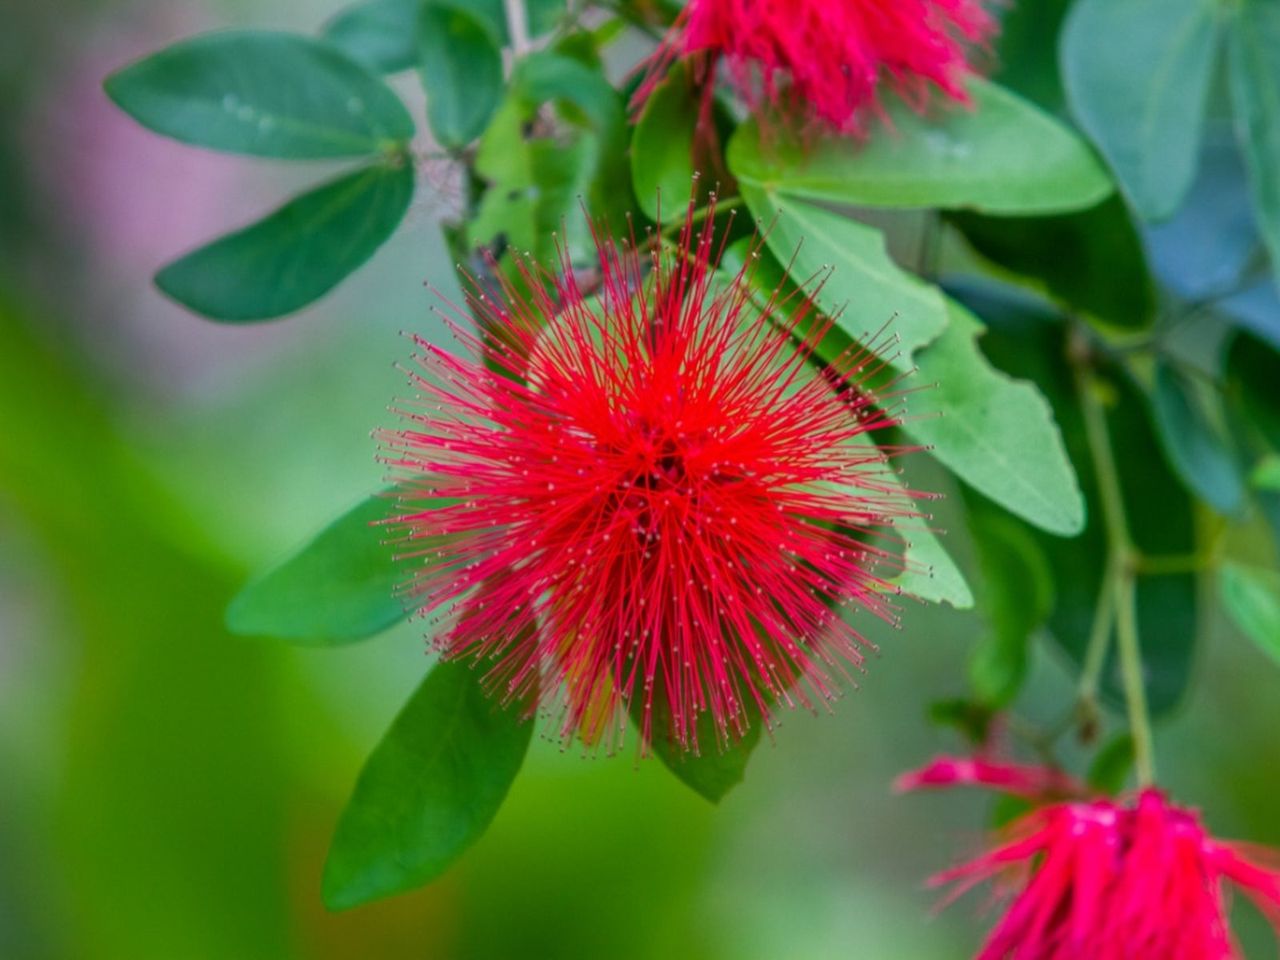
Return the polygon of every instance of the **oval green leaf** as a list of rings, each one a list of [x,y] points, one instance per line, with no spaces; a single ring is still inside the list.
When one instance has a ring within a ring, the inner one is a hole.
[[[906,384],[925,387],[913,395],[903,429],[914,439],[928,446],[933,456],[970,486],[1013,513],[1044,530],[1065,537],[1081,532],[1085,523],[1084,503],[1074,469],[1066,452],[1052,408],[1034,383],[1013,379],[991,365],[976,342],[985,329],[973,315],[954,301],[947,302],[951,325],[935,343],[916,354],[918,370]]]
[[[1159,362],[1156,368],[1152,401],[1156,426],[1170,461],[1189,489],[1201,497],[1221,514],[1236,514],[1242,509],[1245,496],[1244,478],[1227,439],[1205,409],[1205,400],[1188,377],[1167,363]]]
[[[157,286],[172,299],[209,318],[235,323],[272,319],[298,310],[320,298],[368,260],[401,222],[412,198],[414,177],[408,158],[397,158],[396,162],[371,165],[297,197],[261,221],[219,239],[162,268],[154,279]]]
[[[948,220],[958,227],[974,250],[1003,269],[1011,272],[1057,301],[1121,330],[1148,328],[1154,321],[1156,302],[1143,248],[1123,200],[1117,196],[1081,213],[1041,217],[994,217],[968,212],[949,213]]]
[[[1077,0],[1067,20],[1062,38],[1063,78],[1071,110],[1110,162],[1122,189],[1143,219],[1160,220],[1175,212],[1193,183],[1218,38],[1218,0],[1163,0],[1157,12],[1148,0]]]
[[[636,198],[642,211],[652,220],[658,221],[664,208],[667,221],[677,216],[693,191],[695,134],[700,114],[700,95],[685,68],[677,67],[655,88],[647,100],[633,132],[630,159],[632,181]]]
[[[501,708],[482,688],[481,671],[466,662],[440,662],[418,688],[366,762],[349,803],[341,815],[325,867],[322,891],[326,906],[339,911],[418,887],[440,876],[469,847],[481,837],[495,817],[527,753],[534,723],[522,717],[520,707]]]
[[[395,561],[394,548],[384,543],[385,535],[377,525],[392,513],[392,502],[387,493],[369,498],[330,524],[300,551],[281,564],[248,584],[233,600],[226,611],[227,627],[236,634],[277,637],[307,645],[327,646],[345,644],[368,638],[396,624],[407,615],[405,603],[396,593],[411,577],[414,561]]]
[[[288,159],[315,159],[357,157],[394,149],[407,143],[415,133],[412,118],[396,94],[377,76],[336,48],[324,42],[292,34],[258,31],[228,31],[202,35],[174,45],[107,77],[104,88],[115,103],[148,129],[187,143],[228,152]]]
[[[887,252],[883,235],[875,228],[802,201],[787,202],[785,207],[763,190],[744,184],[741,192],[752,214],[766,226],[766,242],[779,262],[788,265],[792,279],[801,284],[830,272],[814,300],[825,313],[835,316],[837,326],[853,340],[865,344],[886,327],[898,340],[898,356],[887,358],[900,369],[910,369],[914,352],[937,339],[948,325],[947,309],[940,291],[900,269]]]
[[[467,10],[434,0],[427,0],[420,13],[418,39],[420,73],[428,98],[427,113],[431,128],[440,144],[450,148],[462,148],[481,135],[498,106],[503,90],[503,68],[499,39],[485,21]]]
[[[1280,176],[1280,82],[1280,5],[1268,0],[1242,0],[1231,25],[1230,40],[1230,88],[1261,231],[1271,254],[1273,270],[1280,279]]]
[[[322,32],[324,39],[371,69],[388,74],[410,69],[418,63],[417,33],[419,12],[423,0],[364,0],[341,11],[324,25]]]
[[[1236,626],[1273,660],[1280,664],[1280,576],[1275,571],[1228,562],[1221,567],[1219,585],[1224,607]]]
[[[980,608],[989,630],[975,649],[969,661],[969,677],[977,700],[988,708],[999,710],[1014,700],[1026,678],[1032,634],[1045,623],[1053,607],[1053,581],[1048,562],[1031,531],[1002,511],[994,510],[979,498],[969,497],[969,524],[982,576]]]
[[[864,206],[963,208],[1004,215],[1057,213],[1089,208],[1113,192],[1110,178],[1086,144],[1069,129],[1028,102],[991,83],[975,79],[968,86],[974,102],[971,108],[955,108],[939,119],[924,118],[896,103],[887,108],[894,131],[861,142],[845,137],[822,137],[771,127],[769,137],[763,137],[758,122],[744,123],[729,143],[729,169],[741,181],[776,194]]]

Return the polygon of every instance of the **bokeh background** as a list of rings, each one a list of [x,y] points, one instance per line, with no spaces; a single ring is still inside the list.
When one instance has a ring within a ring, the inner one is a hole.
[[[329,0],[6,0],[0,20],[0,959],[255,960],[259,958],[660,958],[921,960],[970,957],[981,936],[980,898],[936,917],[923,878],[977,846],[990,813],[984,796],[892,797],[891,778],[953,742],[926,721],[926,704],[961,690],[966,652],[983,626],[975,614],[908,606],[901,630],[880,632],[883,653],[831,716],[790,715],[751,761],[746,782],[714,809],[651,761],[581,756],[540,740],[491,831],[445,878],[421,892],[337,916],[320,907],[319,879],[329,837],[362,760],[431,663],[415,623],[350,649],[304,650],[227,635],[221,612],[238,585],[380,484],[370,433],[399,389],[404,329],[435,335],[425,284],[454,285],[437,224],[450,199],[420,200],[390,244],[331,298],[283,323],[235,328],[200,320],[159,296],[149,276],[176,253],[259,215],[297,184],[295,167],[199,152],[147,133],[110,107],[99,86],[106,71],[194,31],[234,23],[310,31],[339,6]],[[1158,733],[1162,776],[1181,800],[1201,806],[1217,833],[1280,844],[1280,673],[1216,616],[1189,703]],[[1022,708],[1049,717],[1070,683],[1048,645],[1041,645]],[[1250,958],[1277,956],[1264,922],[1244,907],[1238,919]],[[964,531],[942,509],[952,549],[968,558]],[[946,488],[945,476],[920,462],[918,483]]]

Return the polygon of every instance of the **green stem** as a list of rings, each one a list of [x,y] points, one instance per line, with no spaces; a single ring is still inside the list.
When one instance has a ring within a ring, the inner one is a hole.
[[[1109,562],[1100,587],[1081,675],[1079,689],[1079,698],[1082,703],[1091,706],[1095,703],[1115,621],[1115,597],[1113,587],[1114,575]]]
[[[1099,386],[1089,363],[1088,334],[1077,329],[1074,353],[1077,392],[1082,406],[1088,443],[1098,484],[1108,547],[1108,557],[1104,584],[1109,586],[1113,598],[1117,644],[1130,729],[1134,743],[1135,763],[1139,785],[1146,786],[1155,781],[1155,766],[1152,729],[1146,698],[1136,612],[1136,580],[1138,554],[1130,536],[1119,477],[1104,410],[1099,397]]]

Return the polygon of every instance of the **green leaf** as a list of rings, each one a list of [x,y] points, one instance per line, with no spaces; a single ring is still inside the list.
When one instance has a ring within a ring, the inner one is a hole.
[[[969,519],[982,577],[981,608],[990,629],[970,658],[969,675],[977,700],[995,710],[1007,706],[1019,692],[1027,672],[1029,643],[1032,633],[1043,625],[1053,607],[1053,581],[1048,562],[1030,530],[1004,513],[984,506],[975,498],[970,498]]]
[[[1236,514],[1243,507],[1245,493],[1243,477],[1234,455],[1220,429],[1206,411],[1203,398],[1194,383],[1172,366],[1161,362],[1156,368],[1152,400],[1156,423],[1162,443],[1171,462],[1190,490],[1200,496],[1221,514]]]
[[[427,114],[432,131],[442,145],[452,148],[464,147],[481,135],[498,106],[503,92],[502,57],[498,39],[484,20],[469,11],[434,0],[427,0],[420,13],[418,35],[420,74],[428,96]]]
[[[1280,454],[1273,453],[1265,456],[1257,463],[1250,475],[1250,485],[1257,490],[1265,491],[1280,492]]]
[[[228,152],[289,159],[355,158],[402,147],[414,134],[413,120],[395,93],[373,74],[330,44],[292,34],[254,31],[227,31],[202,35],[176,44],[109,76],[103,86],[112,100],[141,124],[158,133],[192,144]]]
[[[375,164],[346,175],[295,198],[259,222],[221,238],[160,269],[155,278],[156,285],[174,300],[207,317],[228,322],[249,322],[282,316],[313,303],[365,263],[403,220],[413,194],[413,168],[406,157],[391,162]]]
[[[1090,208],[1113,192],[1109,177],[1085,143],[1070,130],[1029,103],[995,85],[974,78],[968,88],[975,101],[971,109],[956,108],[939,120],[925,119],[898,103],[887,107],[894,132],[864,141],[771,128],[767,141],[754,120],[743,124],[729,143],[727,164],[739,181],[779,195],[864,206],[967,208],[995,214],[1046,214]]]
[[[1158,10],[1147,0],[1078,0],[1070,12],[1062,38],[1063,79],[1072,111],[1109,160],[1123,190],[1143,219],[1164,219],[1176,211],[1193,183],[1218,36],[1218,6],[1217,0],[1162,0]]]
[[[270,636],[306,644],[324,646],[345,644],[368,638],[392,626],[408,615],[404,601],[396,594],[422,560],[396,561],[394,548],[384,542],[385,534],[377,525],[393,513],[393,501],[385,494],[371,497],[329,525],[295,555],[245,586],[229,605],[225,618],[229,629],[236,634]]]
[[[1033,380],[1050,402],[1084,495],[1088,522],[1080,536],[1068,539],[1036,534],[1053,573],[1055,604],[1049,620],[1050,634],[1076,663],[1083,663],[1095,617],[1108,553],[1098,489],[1068,351],[1066,322],[1059,314],[1034,301],[995,286],[953,285],[951,291],[988,322],[983,349],[994,365],[1009,374]],[[1197,552],[1194,503],[1171,469],[1159,444],[1145,395],[1124,369],[1101,364],[1097,374],[1106,383],[1107,422],[1114,449],[1130,534],[1144,556],[1184,556]],[[1154,714],[1166,714],[1179,704],[1190,682],[1199,627],[1199,605],[1195,574],[1160,574],[1138,573],[1136,602],[1148,700]],[[1113,658],[1104,668],[1103,689],[1108,705],[1118,708],[1124,703]]]
[[[1149,328],[1154,319],[1156,303],[1142,245],[1122,200],[1117,196],[1082,213],[1044,217],[1007,218],[960,212],[947,216],[979,254],[1018,277],[1026,278],[1056,301],[1121,329]]]
[[[1064,99],[1057,58],[1047,52],[1056,49],[1061,26],[1070,5],[1069,0],[1035,0],[999,7],[1000,29],[995,41],[995,62],[993,78],[1006,87],[1028,98],[1051,114],[1061,114]]]
[[[591,215],[621,227],[631,206],[630,172],[626,160],[627,130],[623,101],[599,70],[552,52],[542,51],[520,61],[510,93],[480,142],[475,171],[489,184],[469,233],[472,246],[487,245],[499,252],[506,247],[531,253],[545,265],[555,260],[557,239],[563,241],[574,260],[594,256],[595,242],[581,208],[584,196]],[[549,136],[531,136],[528,130],[546,102],[555,105],[558,128]]]
[[[1228,349],[1226,369],[1227,386],[1232,399],[1244,419],[1255,432],[1263,449],[1273,452],[1280,452],[1280,377],[1280,352],[1250,333],[1239,332]]]
[[[802,201],[789,202],[783,208],[771,194],[744,184],[741,192],[753,216],[767,225],[766,241],[779,262],[788,265],[791,278],[802,284],[830,270],[830,274],[814,299],[821,310],[831,316],[851,340],[867,344],[886,326],[898,339],[898,355],[889,358],[899,369],[910,369],[914,352],[939,338],[948,323],[947,311],[940,292],[899,268],[887,253],[883,236],[877,229]],[[822,348],[826,360],[844,345],[837,341]]]
[[[750,723],[741,739],[734,739],[721,747],[717,742],[717,731],[710,711],[699,714],[696,725],[699,753],[686,752],[674,738],[668,713],[656,708],[652,714],[651,749],[678,779],[713,804],[718,804],[731,789],[743,781],[747,764],[759,741],[764,720],[755,712],[751,712]],[[633,695],[631,709],[633,720],[638,727],[642,725],[642,698]],[[655,691],[653,703],[656,707],[663,702]]]
[[[973,595],[961,571],[943,546],[939,538],[920,521],[920,526],[899,531],[908,543],[904,555],[904,570],[889,582],[907,594],[929,603],[947,603],[957,610],[973,609],[974,603]]]
[[[1275,571],[1228,562],[1223,565],[1220,571],[1219,587],[1225,608],[1236,626],[1273,660],[1280,664],[1280,575]]]
[[[1280,168],[1280,5],[1270,0],[1242,0],[1230,28],[1230,86],[1237,124],[1248,169],[1261,231],[1271,253],[1273,269],[1280,279],[1280,178],[1275,174]]]
[[[480,672],[471,664],[456,661],[439,663],[418,688],[367,761],[338,824],[324,872],[323,897],[329,909],[342,910],[418,887],[440,876],[467,849],[480,838],[492,822],[525,758],[534,723],[522,719],[519,707],[502,708],[483,691]]]
[[[322,37],[368,67],[383,73],[397,73],[414,67],[418,61],[417,33],[419,13],[423,0],[364,0],[343,10],[324,25]]]
[[[907,384],[928,387],[912,395],[903,429],[918,442],[928,445],[933,456],[969,485],[1008,510],[1049,532],[1068,537],[1084,528],[1084,505],[1075,473],[1065,451],[1052,409],[1034,383],[1016,381],[991,366],[976,342],[984,327],[970,312],[953,301],[947,301],[951,324],[939,340],[916,355],[918,371]]]
[[[1123,791],[1134,765],[1135,755],[1132,736],[1127,731],[1116,735],[1097,751],[1087,773],[1087,782],[1090,787],[1106,795],[1117,795]]]
[[[665,219],[669,220],[683,208],[693,190],[695,134],[700,114],[700,93],[694,85],[687,69],[678,64],[650,94],[633,132],[631,148],[631,172],[634,191],[641,210],[652,220],[659,221],[661,208],[665,208]]]

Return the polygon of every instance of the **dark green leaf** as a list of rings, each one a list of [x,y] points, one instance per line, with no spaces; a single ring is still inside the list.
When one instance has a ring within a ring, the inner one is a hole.
[[[423,0],[364,0],[342,11],[325,25],[322,32],[324,38],[370,68],[385,73],[395,73],[413,68],[418,62],[417,34],[419,13]]]
[[[1053,574],[1055,601],[1048,628],[1055,639],[1078,664],[1084,660],[1107,562],[1107,547],[1095,475],[1068,356],[1065,322],[1056,312],[994,286],[951,288],[989,324],[982,344],[993,364],[1010,374],[1032,379],[1050,401],[1085,497],[1087,525],[1080,535],[1069,540],[1037,535]],[[1104,365],[1099,372],[1107,386],[1107,422],[1115,451],[1131,536],[1145,557],[1185,556],[1196,552],[1194,504],[1164,458],[1143,393],[1124,371]],[[1196,576],[1181,574],[1139,574],[1136,587],[1139,628],[1149,703],[1156,714],[1166,713],[1178,705],[1191,678],[1199,616]],[[1123,703],[1113,662],[1104,670],[1104,692],[1110,705]]]
[[[1263,236],[1271,252],[1273,267],[1280,279],[1280,178],[1276,175],[1280,167],[1280,5],[1270,0],[1242,0],[1231,25],[1230,38],[1230,77],[1232,98]]]
[[[974,746],[981,746],[988,743],[992,722],[995,718],[994,712],[987,705],[961,698],[953,698],[929,703],[927,715],[930,722],[938,726],[951,728],[957,731]]]
[[[1116,795],[1123,791],[1133,768],[1135,756],[1132,736],[1127,731],[1116,735],[1097,751],[1087,773],[1087,783],[1094,789],[1106,795]]]
[[[929,387],[913,395],[903,429],[914,439],[929,446],[932,455],[973,488],[1042,529],[1065,537],[1078,533],[1084,525],[1084,507],[1075,473],[1065,451],[1053,412],[1035,383],[1016,381],[990,365],[977,343],[984,327],[965,308],[949,301],[950,325],[938,341],[916,354],[918,371],[907,383]]]
[[[1275,281],[1268,278],[1214,303],[1214,309],[1219,315],[1229,318],[1233,325],[1240,329],[1248,331],[1263,339],[1275,350],[1280,350],[1280,294]]]
[[[1225,562],[1220,571],[1220,591],[1225,608],[1237,627],[1271,658],[1280,664],[1280,575],[1276,571]]]
[[[394,149],[406,143],[414,134],[413,120],[397,96],[378,77],[328,43],[292,34],[251,31],[227,31],[203,35],[173,45],[108,77],[104,85],[109,96],[137,121],[152,130],[187,143],[237,153],[292,159],[357,157]]]
[[[1244,417],[1260,439],[1263,449],[1280,453],[1280,352],[1251,334],[1242,332],[1235,337],[1229,349],[1227,363],[1227,380],[1230,393]]]
[[[428,96],[428,120],[437,140],[446,147],[459,148],[468,144],[482,134],[500,101],[503,88],[502,57],[498,38],[484,20],[472,13],[436,0],[428,0],[421,10],[418,33],[420,73]]]
[[[676,777],[708,801],[718,804],[729,791],[743,781],[750,756],[759,743],[763,721],[757,711],[750,711],[750,724],[741,738],[722,745],[718,743],[714,720],[709,711],[699,714],[696,727],[698,746],[697,753],[685,751],[673,734],[669,712],[661,708],[659,695],[655,692],[652,716],[651,749]],[[643,726],[641,697],[633,696],[631,708],[637,726]]]
[[[483,691],[480,672],[468,663],[440,662],[422,683],[368,759],[337,828],[324,872],[323,897],[329,909],[342,910],[418,887],[440,876],[462,853],[482,836],[495,816],[523,762],[531,738],[533,723],[522,719],[519,707],[501,707]]]
[[[230,322],[254,321],[283,316],[314,302],[366,262],[401,222],[413,195],[413,168],[406,157],[391,162],[373,165],[343,176],[294,199],[264,219],[197,250],[162,268],[155,278],[157,286],[176,301],[210,318]]]
[[[1163,0],[1157,13],[1148,0],[1077,0],[1068,18],[1062,38],[1063,79],[1073,113],[1107,157],[1126,195],[1143,218],[1157,221],[1174,213],[1192,185],[1218,37],[1218,3],[1213,0]]]
[[[969,665],[969,677],[978,701],[994,709],[1006,706],[1016,697],[1026,676],[1030,636],[1044,623],[1053,607],[1052,574],[1045,556],[1030,531],[1007,514],[982,506],[982,501],[973,498],[970,505],[969,522],[981,572],[980,608],[990,630],[974,652]]]
[[[1000,15],[1000,31],[995,41],[996,65],[993,77],[1004,86],[1033,101],[1050,113],[1060,113],[1065,103],[1057,58],[1050,53],[1057,48],[1060,28],[1070,4],[1069,0],[1030,0],[1030,1],[996,7]]]
[[[1090,314],[1119,329],[1148,328],[1155,317],[1155,294],[1148,275],[1143,248],[1122,199],[1117,197],[1081,213],[1048,217],[1000,218],[961,212],[948,215],[977,252],[994,263],[1041,286],[1053,299],[1079,312]]]
[[[972,109],[955,109],[940,120],[925,119],[899,104],[888,107],[894,133],[859,142],[845,137],[826,137],[771,128],[767,142],[754,121],[743,124],[730,142],[728,153],[729,170],[742,182],[781,195],[864,206],[968,208],[995,214],[1044,214],[1077,210],[1093,206],[1112,193],[1111,181],[1086,144],[1070,130],[1029,103],[993,84],[973,79],[969,88],[975,102]]]
[[[631,148],[631,172],[634,191],[641,210],[654,221],[659,220],[661,210],[665,210],[665,220],[677,216],[692,192],[694,169],[694,141],[700,114],[700,93],[694,85],[687,69],[678,66],[655,88],[647,100],[633,132]]]
[[[1234,455],[1221,431],[1205,409],[1205,400],[1194,383],[1169,364],[1157,363],[1152,401],[1157,428],[1170,460],[1190,490],[1204,499],[1220,513],[1233,515],[1241,509],[1244,499],[1244,481]]]
[[[767,242],[779,262],[790,265],[789,271],[795,281],[802,284],[831,270],[815,301],[824,312],[836,316],[836,324],[854,341],[868,344],[886,325],[899,340],[893,363],[901,369],[910,369],[915,352],[938,338],[947,326],[947,310],[940,292],[899,268],[886,252],[884,236],[875,228],[802,201],[787,202],[785,207],[764,191],[744,185],[743,195],[753,216],[768,225]]]
[[[389,628],[407,615],[404,601],[396,593],[411,578],[414,561],[395,561],[395,547],[384,543],[385,533],[377,524],[393,513],[390,495],[373,496],[333,522],[290,559],[248,584],[233,600],[226,613],[227,627],[237,634],[270,636],[313,645],[339,645],[364,639]]]

